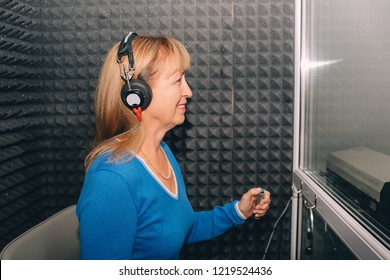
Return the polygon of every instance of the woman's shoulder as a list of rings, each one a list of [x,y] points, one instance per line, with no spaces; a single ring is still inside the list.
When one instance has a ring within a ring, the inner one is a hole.
[[[134,176],[139,173],[139,163],[135,156],[129,155],[123,157],[119,159],[113,159],[111,152],[107,152],[100,155],[94,160],[89,169],[89,171],[94,173],[96,172],[103,171],[115,173],[122,175],[125,174],[131,174]]]

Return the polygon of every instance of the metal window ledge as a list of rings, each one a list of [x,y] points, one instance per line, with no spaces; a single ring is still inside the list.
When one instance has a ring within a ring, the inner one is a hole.
[[[311,178],[301,169],[295,169],[293,177],[294,185],[303,192],[301,192],[305,200],[312,205],[314,205],[317,212],[339,237],[357,258],[361,259],[370,260],[390,259],[390,251],[381,243],[357,221],[343,208]]]

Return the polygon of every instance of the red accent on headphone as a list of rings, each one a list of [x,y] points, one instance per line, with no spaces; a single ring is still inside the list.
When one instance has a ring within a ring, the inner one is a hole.
[[[133,108],[133,112],[135,113],[137,117],[140,122],[142,121],[142,114],[141,116],[142,108],[140,107],[136,107],[138,108]]]

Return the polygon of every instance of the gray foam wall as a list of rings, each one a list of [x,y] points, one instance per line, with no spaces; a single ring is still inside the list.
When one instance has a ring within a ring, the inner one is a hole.
[[[93,94],[102,61],[107,50],[132,29],[140,34],[171,35],[183,42],[191,55],[192,63],[187,78],[193,90],[193,97],[189,105],[185,124],[168,133],[166,140],[176,154],[185,179],[189,198],[195,210],[206,210],[240,197],[249,188],[255,184],[268,187],[272,193],[272,205],[267,215],[260,222],[251,220],[216,239],[185,247],[182,254],[184,259],[256,259],[261,257],[274,223],[282,211],[290,196],[292,153],[293,65],[294,0],[233,1],[191,0],[140,1],[98,0],[0,1],[0,87],[1,91],[0,106],[0,162],[0,243],[1,247],[22,232],[67,205],[76,203],[84,178],[83,161],[94,134]],[[289,259],[290,222],[288,213],[277,229],[267,257],[271,259]]]

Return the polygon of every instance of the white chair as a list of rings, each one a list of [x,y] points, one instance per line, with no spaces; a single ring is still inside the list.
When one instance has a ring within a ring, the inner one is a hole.
[[[60,211],[34,227],[20,235],[3,248],[0,255],[0,260],[71,260],[80,259],[79,223],[75,211],[76,205],[72,205]]]

